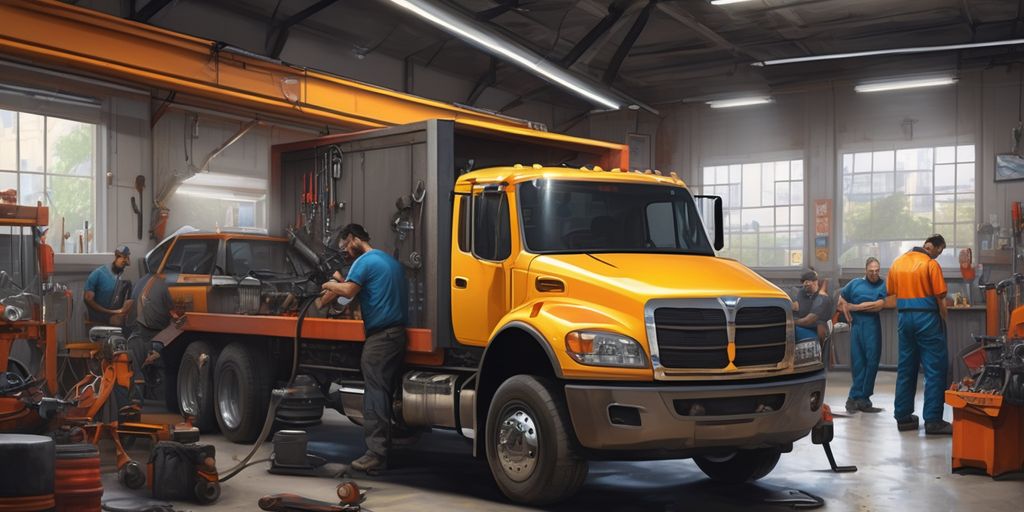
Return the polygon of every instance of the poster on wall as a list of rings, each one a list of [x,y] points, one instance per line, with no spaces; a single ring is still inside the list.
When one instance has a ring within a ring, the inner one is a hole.
[[[1019,180],[1024,179],[1024,157],[1012,153],[1010,154],[1000,154],[996,155],[995,172],[995,182]]]
[[[816,259],[821,262],[828,262],[830,249],[829,241],[831,226],[832,199],[816,199],[814,205],[815,229],[814,250]]]

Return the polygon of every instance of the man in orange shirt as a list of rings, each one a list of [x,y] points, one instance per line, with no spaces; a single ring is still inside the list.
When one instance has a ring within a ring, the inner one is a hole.
[[[944,238],[937,234],[929,237],[921,247],[916,247],[896,259],[891,265],[887,281],[887,295],[895,298],[898,315],[899,356],[894,409],[899,431],[919,429],[919,418],[913,414],[919,364],[924,367],[925,385],[923,413],[926,435],[952,435],[952,426],[942,418],[948,358],[945,324],[947,312],[945,302],[947,290],[940,266],[935,260],[943,251],[946,245]]]

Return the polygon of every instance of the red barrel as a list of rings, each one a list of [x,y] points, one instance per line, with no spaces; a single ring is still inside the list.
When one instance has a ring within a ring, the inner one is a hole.
[[[99,453],[97,447],[88,443],[57,445],[56,450],[55,481],[54,487],[57,511],[94,512],[100,512],[103,489],[101,478]]]
[[[21,512],[54,510],[54,442],[52,438],[34,435],[12,434],[0,434],[0,475],[0,512],[16,511]]]

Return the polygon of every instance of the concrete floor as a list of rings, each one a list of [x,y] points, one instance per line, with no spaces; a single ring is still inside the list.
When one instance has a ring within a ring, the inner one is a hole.
[[[904,510],[909,506],[929,511],[978,510],[1004,511],[1020,510],[1024,499],[1024,477],[998,482],[986,476],[950,474],[951,437],[926,437],[923,432],[898,432],[891,416],[895,373],[881,372],[873,402],[886,410],[879,414],[860,414],[835,419],[836,437],[832,445],[839,464],[857,465],[859,472],[840,474],[831,473],[822,447],[811,444],[809,437],[798,441],[770,475],[754,484],[722,485],[709,482],[692,461],[624,462],[594,462],[582,491],[569,502],[546,509],[554,511],[673,511],[700,508],[704,510],[792,510],[784,506],[766,504],[763,498],[795,488],[824,498],[825,510],[844,511]],[[492,511],[529,510],[509,503],[493,483],[486,461],[472,459],[468,442],[452,432],[436,431],[425,436],[417,445],[397,452],[391,460],[392,470],[380,477],[359,476],[354,480],[369,493],[364,508],[377,512],[421,510]],[[222,497],[213,508],[178,503],[178,510],[258,510],[256,502],[261,495],[288,492],[325,500],[334,499],[337,480],[330,478],[298,477],[271,475],[266,470],[268,463],[255,465],[223,485]],[[334,469],[362,454],[361,429],[333,411],[326,412],[323,425],[310,429],[310,451],[326,457]],[[244,457],[250,447],[229,443],[219,436],[204,436],[204,441],[217,445],[218,466],[225,469]],[[834,372],[829,379],[826,401],[842,414],[850,379],[848,372]],[[105,498],[128,495],[108,473]],[[269,442],[253,460],[270,456]],[[946,419],[951,421],[951,410],[946,406]],[[919,387],[918,412],[922,401]]]

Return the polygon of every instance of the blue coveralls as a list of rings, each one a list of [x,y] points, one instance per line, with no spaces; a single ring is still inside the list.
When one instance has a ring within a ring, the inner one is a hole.
[[[869,400],[872,394],[880,360],[881,340],[881,325],[879,312],[852,312],[851,347],[851,360],[852,382],[848,398],[854,400]],[[886,297],[886,288],[884,280],[880,279],[874,284],[865,278],[858,278],[849,282],[841,291],[841,295],[847,303],[856,304],[881,300]]]
[[[897,297],[899,350],[899,357],[894,409],[894,416],[898,421],[913,414],[919,366],[923,366],[925,378],[924,405],[922,412],[925,423],[942,421],[948,359],[948,351],[944,324],[940,315],[937,295],[943,295],[947,290],[939,265],[922,248],[916,248],[898,257],[890,268],[887,284],[887,292]]]

